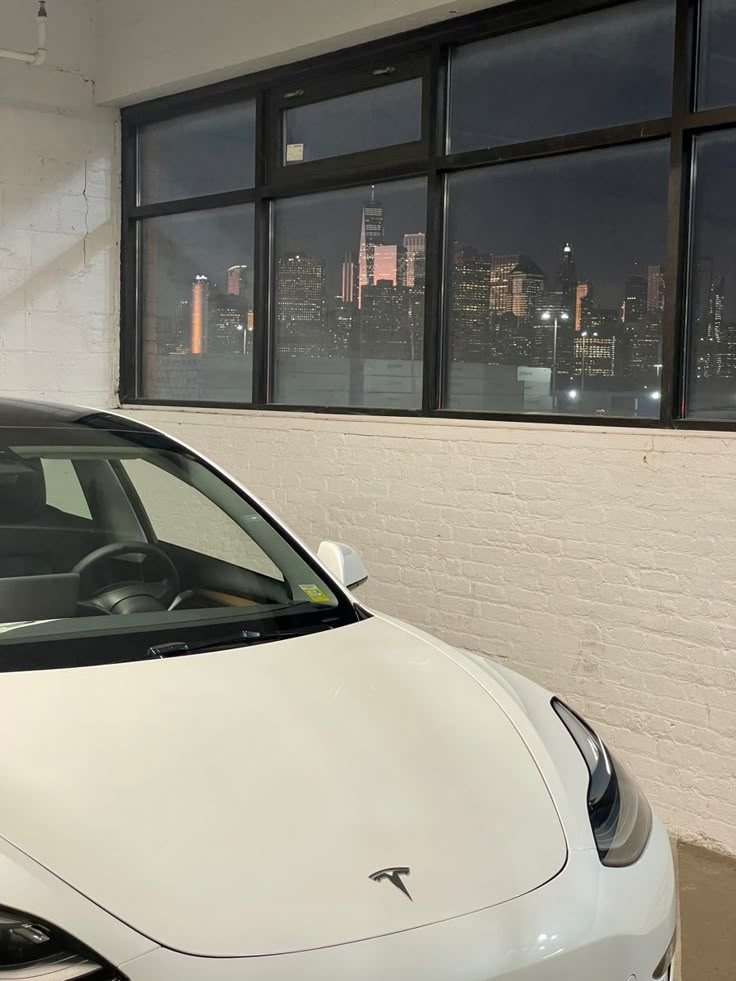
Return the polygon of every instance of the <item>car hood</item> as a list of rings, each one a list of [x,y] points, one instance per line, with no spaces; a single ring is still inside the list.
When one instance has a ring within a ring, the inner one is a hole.
[[[267,645],[174,658],[95,667],[0,674],[0,835],[115,916],[160,944],[195,955],[228,956],[267,954],[334,945],[422,926],[500,903],[535,889],[556,875],[566,863],[566,841],[548,789],[525,744],[492,695],[492,680],[479,681],[463,666],[462,656],[393,622],[375,617],[353,625]],[[370,874],[393,866],[411,869],[400,877],[411,899],[387,877],[373,882]]]

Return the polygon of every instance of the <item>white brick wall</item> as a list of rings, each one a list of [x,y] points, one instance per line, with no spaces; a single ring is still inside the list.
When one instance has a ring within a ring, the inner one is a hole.
[[[410,421],[377,418],[156,409],[134,414],[195,446],[235,473],[314,547],[325,536],[347,541],[361,550],[371,575],[362,595],[373,605],[417,624],[458,645],[492,654],[569,699],[595,722],[636,771],[672,832],[736,853],[736,435],[499,424]]]
[[[119,247],[117,226],[118,178],[117,112],[94,107],[94,85],[90,78],[94,63],[93,0],[50,3],[48,27],[49,63],[38,68],[0,60],[0,336],[0,395],[52,398],[112,404],[117,383]],[[5,0],[0,15],[0,47],[31,51],[35,46],[35,5],[27,0]]]

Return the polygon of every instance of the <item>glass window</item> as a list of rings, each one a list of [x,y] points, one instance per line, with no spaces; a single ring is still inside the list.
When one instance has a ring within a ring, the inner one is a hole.
[[[180,199],[253,187],[255,174],[255,103],[250,101],[242,104],[220,107],[145,125],[139,130],[139,195],[141,204]]]
[[[230,208],[180,214],[147,219],[141,223],[140,273],[142,308],[142,397],[172,400],[251,401],[254,322],[253,317],[253,205]]]
[[[426,181],[414,180],[295,198],[277,202],[275,220],[274,278],[276,402],[298,405],[365,406],[414,409],[421,405],[422,381]]]
[[[712,418],[736,416],[736,267],[733,262],[736,249],[736,133],[729,131],[703,135],[697,139],[695,151],[695,183],[693,195],[693,220],[689,299],[690,369],[689,381],[689,410],[692,415]]]
[[[283,574],[263,550],[249,537],[243,534],[243,528],[209,498],[193,486],[182,482],[180,478],[145,459],[124,460],[123,465],[139,496],[156,535],[160,541],[206,555],[283,581]],[[257,520],[257,516],[244,504],[242,517],[245,522]]]
[[[69,515],[91,519],[91,515],[88,504],[73,463],[70,459],[42,459],[41,463],[45,484],[47,505]]]
[[[336,594],[307,557],[298,552],[271,519],[209,466],[162,435],[136,428],[118,429],[125,422],[98,414],[57,428],[0,429],[0,513],[4,528],[0,540],[0,620],[1,670],[65,667],[150,659],[152,646],[176,644],[172,652],[184,657],[216,646],[239,648],[337,627],[356,620],[351,603]],[[56,511],[45,475],[68,475],[74,470],[82,475],[94,504],[95,521],[84,521]]]
[[[736,104],[736,6],[732,0],[701,0],[700,48],[697,108],[703,109],[717,108]]]
[[[535,140],[664,117],[671,114],[672,75],[675,3],[670,0],[647,0],[554,23],[458,47],[453,57],[450,109],[451,150],[456,152]]]
[[[448,407],[455,409],[658,417],[659,411],[665,237],[669,143],[657,142],[464,172],[450,176],[448,195]]]
[[[375,149],[419,140],[421,136],[422,81],[418,78],[396,84],[383,86],[286,110],[283,114],[284,136],[284,164],[289,165]]]

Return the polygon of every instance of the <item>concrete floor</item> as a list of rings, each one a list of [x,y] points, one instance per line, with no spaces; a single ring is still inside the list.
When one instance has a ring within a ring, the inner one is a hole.
[[[682,981],[736,981],[736,860],[696,846],[677,843],[677,854],[679,870],[681,935],[680,965]]]

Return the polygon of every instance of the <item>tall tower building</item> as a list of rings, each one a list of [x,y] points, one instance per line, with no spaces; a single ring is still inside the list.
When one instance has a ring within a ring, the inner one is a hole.
[[[375,284],[366,286],[363,292],[363,303],[360,313],[362,348],[361,357],[391,360],[396,359],[405,360],[412,357],[411,348],[412,333],[411,328],[411,293],[407,287],[395,287],[388,280],[377,278]]]
[[[722,274],[716,281],[714,285],[713,300],[713,312],[712,316],[714,339],[720,343],[723,339],[722,332],[723,324],[723,314],[725,299],[725,279]]]
[[[351,303],[355,302],[355,274],[356,272],[353,252],[347,252],[344,258],[342,268],[342,277],[341,300],[345,303]]]
[[[665,291],[665,285],[663,269],[662,265],[652,265],[648,267],[647,280],[647,311],[651,313],[662,311],[664,307]]]
[[[382,281],[390,281],[393,286],[399,285],[399,247],[395,245],[386,245],[380,244],[372,247],[373,255],[373,274],[372,283],[362,285],[374,285]]]
[[[540,302],[544,292],[545,278],[541,269],[527,256],[521,256],[519,262],[511,272],[509,277],[511,301],[511,311],[515,317],[522,319],[532,316]]]
[[[164,348],[167,353],[184,353],[188,352],[190,345],[191,323],[191,298],[181,299],[177,303],[174,323],[174,332],[172,337],[168,341]]]
[[[406,286],[411,287],[415,286],[416,270],[416,260],[417,256],[424,256],[426,249],[426,241],[425,232],[405,234],[403,241],[406,257]]]
[[[315,357],[319,355],[325,343],[326,305],[326,273],[324,261],[300,254],[286,253],[278,258],[278,280],[276,294],[276,310],[279,330],[278,343],[280,355],[305,355]]]
[[[576,289],[575,322],[574,323],[575,331],[578,332],[582,329],[583,314],[586,307],[585,301],[591,292],[591,284],[588,282],[578,282]]]
[[[635,264],[634,269],[625,282],[625,292],[623,312],[623,319],[625,323],[644,323],[647,306],[648,288],[648,281],[639,269],[638,264]]]
[[[557,280],[557,289],[560,295],[561,308],[571,318],[575,317],[577,298],[577,277],[575,260],[571,245],[568,241],[564,247]]]
[[[694,286],[693,291],[694,317],[696,325],[705,329],[712,318],[714,290],[714,266],[712,257],[704,256],[696,260],[694,272]]]
[[[450,304],[449,316],[450,322],[451,359],[455,361],[488,363],[492,357],[490,323],[490,265],[492,257],[478,253],[473,247],[455,245],[452,257]]]
[[[209,319],[206,348],[208,352],[227,353],[245,353],[247,338],[244,306],[239,295],[228,294],[210,297],[209,308]]]
[[[491,313],[510,313],[512,308],[511,287],[509,278],[511,273],[519,264],[523,257],[519,254],[494,254],[489,256],[489,304]]]
[[[207,277],[203,275],[197,275],[194,280],[192,286],[191,315],[191,329],[190,338],[192,354],[204,354],[204,348],[209,309],[209,282]]]
[[[375,200],[375,187],[371,187],[371,200],[363,206],[359,249],[358,272],[358,302],[360,306],[362,289],[365,285],[371,285],[376,281],[374,277],[374,247],[383,243],[384,235],[384,213],[383,206]]]
[[[227,274],[227,294],[244,297],[247,297],[247,277],[248,267],[245,265],[236,265],[229,268]]]

